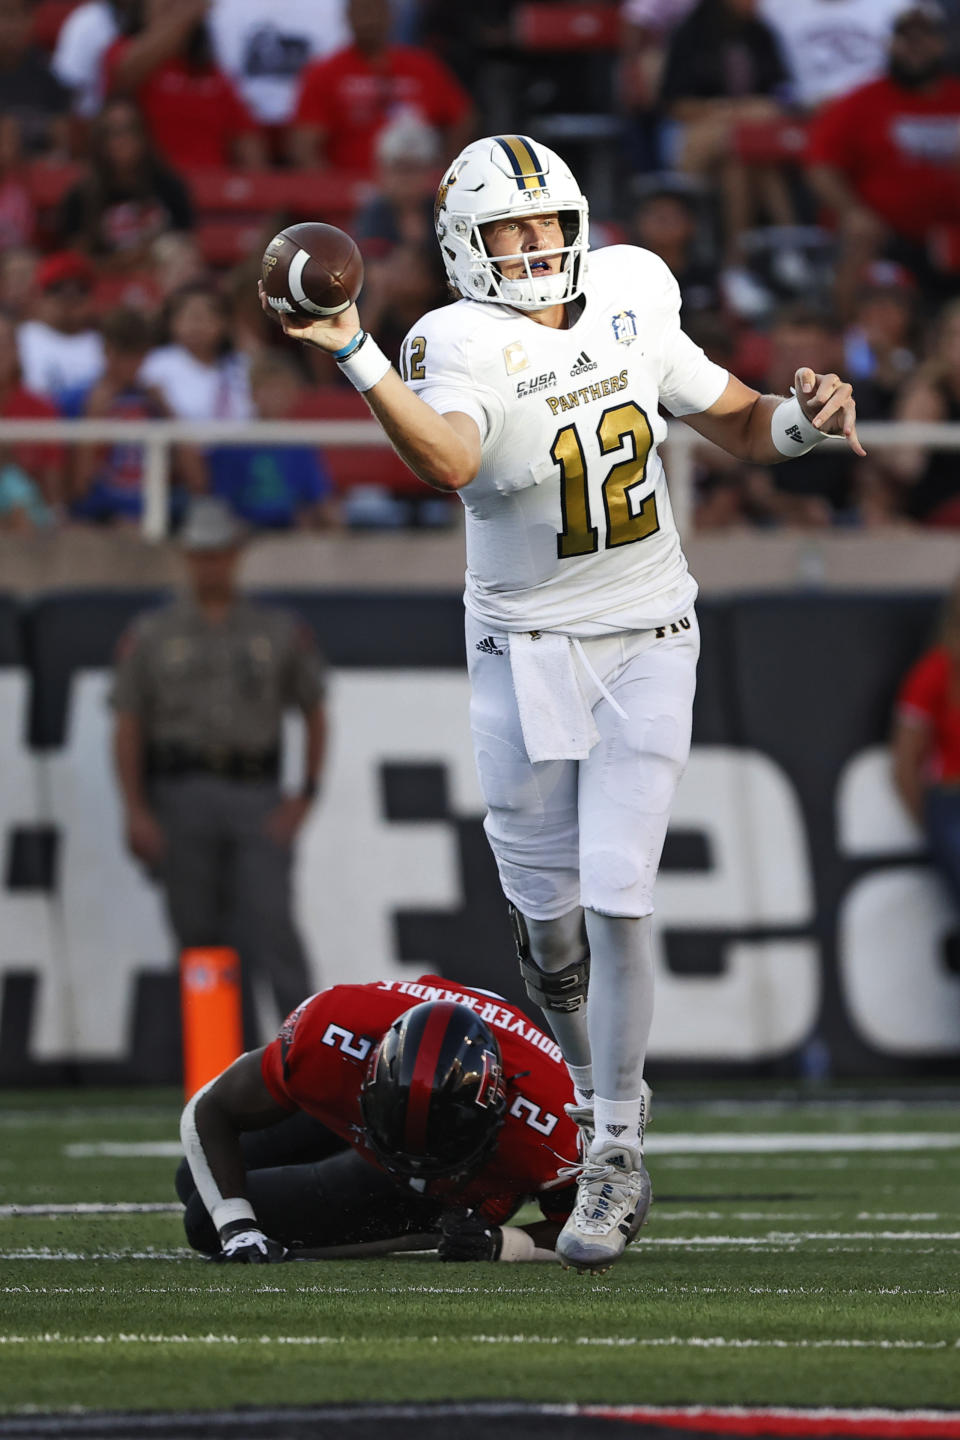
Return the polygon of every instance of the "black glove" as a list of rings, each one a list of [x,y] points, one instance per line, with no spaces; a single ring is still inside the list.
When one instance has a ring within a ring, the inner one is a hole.
[[[438,1248],[439,1258],[443,1261],[496,1261],[500,1255],[503,1243],[503,1236],[501,1228],[484,1220],[478,1214],[456,1210],[445,1213],[441,1222],[441,1236]]]
[[[214,1259],[222,1263],[249,1264],[265,1264],[281,1262],[287,1259],[289,1252],[283,1245],[269,1238],[255,1223],[244,1220],[237,1220],[224,1225],[220,1231],[221,1251]]]

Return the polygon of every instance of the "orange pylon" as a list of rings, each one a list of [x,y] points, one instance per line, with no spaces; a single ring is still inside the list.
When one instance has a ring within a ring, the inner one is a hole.
[[[239,957],[234,949],[223,947],[197,947],[185,949],[181,955],[180,970],[184,1088],[187,1099],[234,1061],[243,1052],[243,1036]]]

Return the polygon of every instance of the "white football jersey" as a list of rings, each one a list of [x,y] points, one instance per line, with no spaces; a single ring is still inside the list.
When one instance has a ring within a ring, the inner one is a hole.
[[[459,493],[467,511],[466,609],[494,630],[547,630],[581,637],[624,630],[649,629],[680,618],[696,598],[696,588],[682,552],[657,448],[668,432],[659,404],[675,416],[703,412],[721,396],[729,376],[680,331],[680,291],[668,267],[653,253],[627,245],[591,252],[580,317],[568,330],[551,330],[508,306],[462,300],[427,314],[405,337],[400,370],[408,385],[439,413],[459,411],[475,418],[483,438],[481,467],[475,479]]]

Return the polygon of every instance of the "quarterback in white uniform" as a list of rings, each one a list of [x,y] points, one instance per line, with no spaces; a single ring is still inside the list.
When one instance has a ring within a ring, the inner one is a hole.
[[[652,1198],[643,1159],[644,1059],[653,1006],[652,895],[675,789],[688,757],[699,638],[693,606],[697,589],[681,550],[657,446],[667,434],[660,406],[738,457],[765,465],[806,451],[829,434],[842,434],[860,455],[851,386],[801,368],[793,398],[762,396],[713,363],[681,332],[678,284],[659,257],[628,245],[587,254],[587,203],[561,157],[525,136],[494,136],[470,144],[447,170],[436,199],[436,232],[456,302],[422,317],[403,343],[399,376],[360,325],[355,308],[318,322],[282,318],[286,332],[333,353],[411,469],[430,486],[459,493],[467,514],[466,623],[474,752],[488,811],[485,825],[512,914],[524,982],[554,1031],[574,1083],[583,1159],[576,1206],[556,1245],[563,1264],[587,1272],[607,1269],[638,1231]]]

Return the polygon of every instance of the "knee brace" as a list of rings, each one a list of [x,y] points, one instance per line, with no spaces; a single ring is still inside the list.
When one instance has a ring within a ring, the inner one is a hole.
[[[526,922],[521,912],[511,904],[509,910],[517,951],[520,970],[528,996],[542,1009],[568,1013],[578,1010],[586,1003],[590,970],[590,957],[587,951],[581,959],[553,972],[544,971],[532,959]]]

